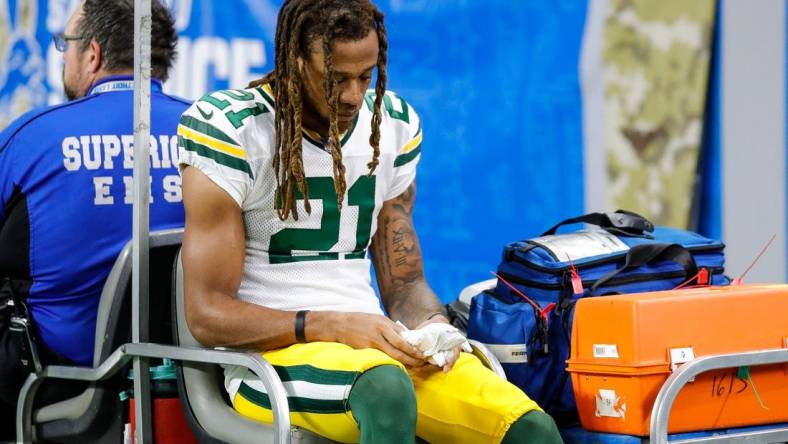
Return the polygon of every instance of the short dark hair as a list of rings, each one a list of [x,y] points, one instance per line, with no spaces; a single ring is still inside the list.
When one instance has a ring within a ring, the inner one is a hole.
[[[105,69],[109,71],[133,68],[134,58],[134,0],[85,0],[82,6],[83,14],[77,26],[78,34],[85,37],[82,44],[85,48],[91,40],[95,40],[101,48]],[[152,0],[151,5],[152,24],[151,29],[151,70],[153,76],[165,82],[176,55],[177,36],[171,14],[158,0]]]

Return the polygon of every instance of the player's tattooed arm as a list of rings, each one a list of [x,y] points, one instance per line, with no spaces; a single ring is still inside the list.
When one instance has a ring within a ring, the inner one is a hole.
[[[426,318],[437,312],[444,314],[433,319],[445,319],[445,310],[424,277],[421,251],[418,237],[413,225],[412,216],[415,198],[416,186],[414,181],[401,195],[385,202],[379,214],[377,231],[372,240],[372,259],[374,263],[382,301],[392,319],[400,321],[410,328],[415,328],[424,322]]]

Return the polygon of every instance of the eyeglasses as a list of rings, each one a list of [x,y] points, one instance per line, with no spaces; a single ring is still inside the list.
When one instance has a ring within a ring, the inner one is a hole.
[[[70,36],[65,34],[61,32],[62,33],[53,34],[52,38],[56,49],[60,52],[65,52],[68,47],[68,41],[81,40],[86,38],[83,36]]]

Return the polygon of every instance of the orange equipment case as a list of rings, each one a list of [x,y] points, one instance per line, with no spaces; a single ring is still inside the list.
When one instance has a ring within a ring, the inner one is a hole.
[[[580,299],[576,305],[571,340],[571,355],[568,364],[582,425],[585,430],[645,436],[649,434],[650,414],[657,394],[671,372],[671,367],[701,356],[788,347],[788,285],[742,285],[726,287],[711,287]],[[670,433],[782,422],[788,421],[788,364],[751,367],[749,376],[735,368],[703,373],[683,388],[673,405],[668,424]]]

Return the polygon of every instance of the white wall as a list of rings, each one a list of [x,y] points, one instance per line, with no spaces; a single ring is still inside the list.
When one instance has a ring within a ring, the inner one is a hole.
[[[722,0],[722,89],[721,93],[722,147],[722,224],[723,238],[727,245],[727,273],[732,276],[738,276],[747,268],[773,233],[778,236],[764,255],[747,275],[744,282],[784,282],[786,278],[786,184],[785,123],[786,41],[785,0]]]

